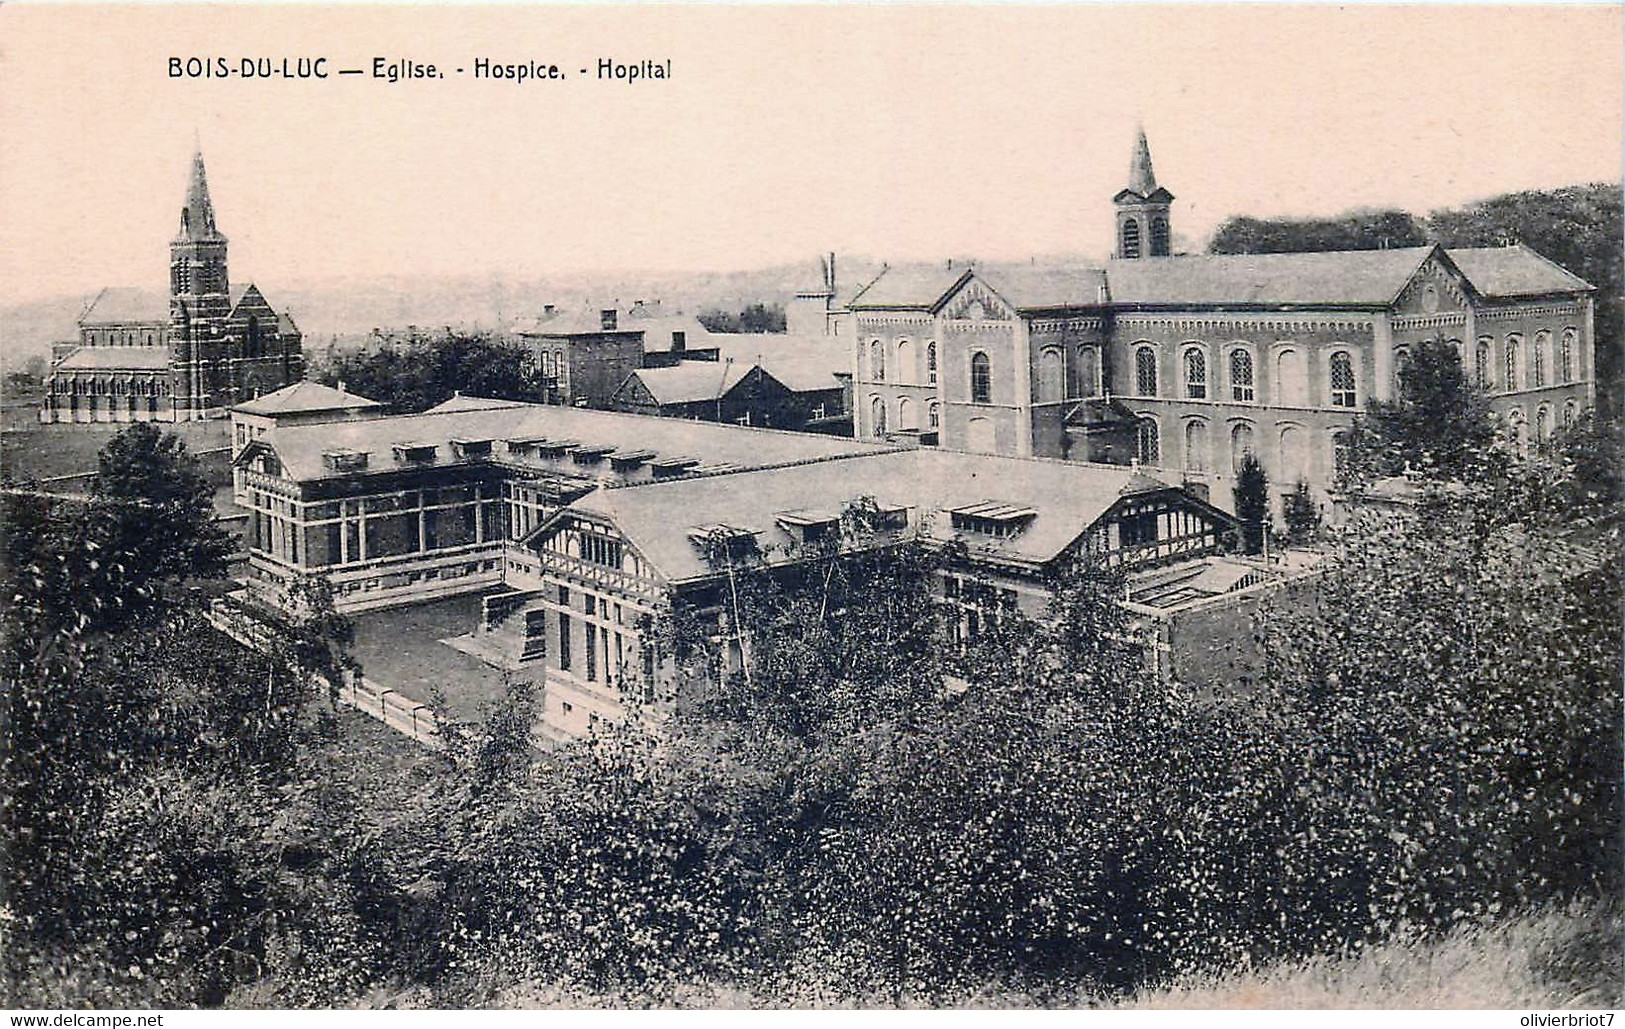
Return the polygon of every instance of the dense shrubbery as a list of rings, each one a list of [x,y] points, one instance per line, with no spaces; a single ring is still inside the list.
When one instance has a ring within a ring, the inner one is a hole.
[[[332,386],[342,381],[348,390],[385,404],[397,413],[416,413],[445,402],[458,392],[479,397],[539,402],[546,400],[543,383],[523,347],[481,334],[447,333],[374,349],[336,354],[322,380]]]
[[[930,574],[963,554],[868,548],[878,511],[859,502],[795,587],[773,580],[750,553],[719,545],[721,632],[681,613],[660,629],[661,644],[693,670],[734,665],[718,684],[685,683],[684,714],[657,731],[636,723],[543,757],[530,747],[536,690],[521,679],[486,723],[450,734],[445,755],[397,776],[341,755],[309,677],[345,633],[314,593],[309,618],[269,655],[246,655],[181,606],[137,603],[118,629],[81,630],[69,611],[21,606],[7,621],[7,973],[19,1003],[257,1004],[720,1003],[950,1003],[994,996],[1066,1004],[1219,965],[1301,955],[1381,939],[1399,923],[1443,928],[1556,898],[1618,891],[1619,585],[1611,570],[1570,569],[1546,509],[1520,499],[1617,489],[1562,451],[1517,473],[1550,489],[1498,484],[1504,504],[1441,497],[1346,542],[1313,607],[1274,610],[1261,620],[1268,670],[1247,695],[1203,696],[1153,678],[1126,633],[1116,577],[1083,567],[1058,582],[1050,618],[1031,622],[1007,610],[958,655],[941,650]],[[36,575],[42,553],[13,548],[11,568]],[[7,589],[34,589],[11,570]]]

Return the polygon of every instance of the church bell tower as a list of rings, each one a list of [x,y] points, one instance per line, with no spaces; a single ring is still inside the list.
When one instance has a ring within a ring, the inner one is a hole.
[[[1142,126],[1138,131],[1131,163],[1128,185],[1114,196],[1113,201],[1116,208],[1116,239],[1113,256],[1120,259],[1169,256],[1170,252],[1170,208],[1174,195],[1156,183],[1147,137]]]
[[[217,228],[200,148],[194,154],[178,231],[170,245],[170,339],[173,350],[174,392],[178,418],[198,418],[211,406],[212,383],[208,369],[217,359],[230,311],[230,289],[227,268],[227,239]]]

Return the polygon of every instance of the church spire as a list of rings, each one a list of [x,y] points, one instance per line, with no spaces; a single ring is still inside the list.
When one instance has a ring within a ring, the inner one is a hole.
[[[1155,192],[1157,188],[1148,141],[1143,125],[1137,127],[1137,140],[1131,160],[1130,174],[1127,189],[1143,197],[1148,197]]]
[[[179,232],[175,242],[225,241],[215,225],[215,218],[207,183],[204,161],[200,146],[196,142],[185,202],[181,212]]]

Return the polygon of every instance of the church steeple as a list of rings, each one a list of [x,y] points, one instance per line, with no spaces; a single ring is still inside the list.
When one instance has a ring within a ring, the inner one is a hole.
[[[175,243],[210,241],[225,242],[225,237],[218,231],[207,183],[205,166],[201,148],[196,148],[194,153],[185,202],[180,214],[180,224]]]
[[[1156,183],[1147,136],[1142,125],[1137,130],[1137,138],[1131,158],[1128,186],[1115,195],[1117,233],[1113,255],[1120,259],[1166,256],[1170,253],[1170,224],[1169,215],[1173,194]]]

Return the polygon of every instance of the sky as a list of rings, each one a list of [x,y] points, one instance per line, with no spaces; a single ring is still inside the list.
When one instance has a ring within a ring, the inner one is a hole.
[[[964,257],[996,262],[1064,252],[1102,257],[1111,244],[1111,195],[1125,183],[1136,123],[1147,129],[1159,181],[1175,194],[1174,232],[1195,249],[1227,215],[1327,215],[1358,206],[1395,206],[1422,212],[1512,190],[1621,179],[1622,19],[1616,6],[1038,6],[553,7],[36,7],[5,4],[0,21],[0,306],[127,283],[161,289],[195,138],[202,143],[220,228],[231,240],[231,264],[265,285],[387,275],[532,277],[597,270],[717,271],[806,262],[829,250],[896,262]],[[172,79],[169,60],[326,57],[327,80]],[[468,73],[481,56],[497,63],[556,62],[569,78],[546,83],[476,80]],[[374,57],[436,64],[447,78],[399,82],[330,74],[340,67],[370,68]],[[671,61],[671,79],[630,83],[596,81],[598,59]]]

